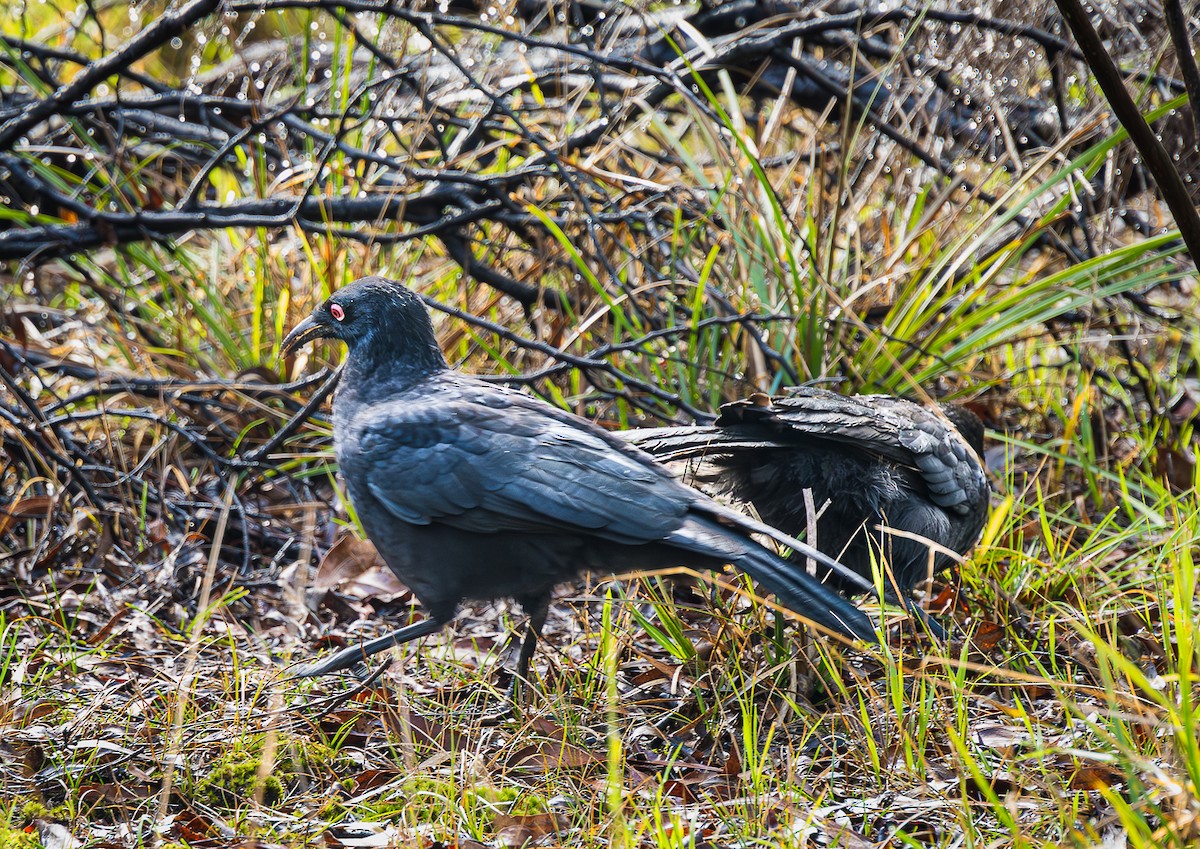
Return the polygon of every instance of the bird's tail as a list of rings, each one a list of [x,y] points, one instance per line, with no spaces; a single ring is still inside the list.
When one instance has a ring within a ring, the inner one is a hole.
[[[672,535],[671,542],[692,551],[731,563],[755,579],[774,595],[780,604],[825,629],[870,643],[878,642],[875,629],[868,617],[846,599],[808,573],[797,563],[788,562],[751,539],[707,517],[692,516]],[[822,561],[830,559],[814,551]]]
[[[783,606],[827,629],[873,644],[878,640],[874,626],[866,615],[845,598],[804,571],[798,568],[798,564],[785,561],[767,549],[755,547],[734,564],[772,592]]]

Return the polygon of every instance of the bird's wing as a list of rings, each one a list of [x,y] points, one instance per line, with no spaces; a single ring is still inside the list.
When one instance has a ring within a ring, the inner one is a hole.
[[[734,431],[711,426],[697,425],[654,428],[638,428],[614,432],[620,437],[664,463],[698,459],[754,449],[773,449],[781,447],[779,439],[770,434],[751,434],[745,429]]]
[[[933,449],[934,438],[916,427],[905,414],[923,410],[918,405],[903,401],[904,408],[879,403],[885,396],[844,396],[825,390],[803,388],[794,394],[763,404],[757,398],[724,404],[716,424],[723,428],[735,428],[741,425],[757,425],[782,443],[808,438],[826,439],[849,445],[899,463],[917,468],[913,456]]]
[[[717,427],[743,437],[758,436],[783,448],[805,439],[824,439],[846,445],[917,473],[913,481],[924,488],[933,502],[944,509],[974,510],[972,505],[981,486],[986,487],[985,476],[967,444],[947,420],[930,409],[907,400],[884,395],[846,396],[814,388],[803,388],[786,397],[779,398],[766,405],[751,400],[724,405]],[[741,433],[745,425],[749,433]]]
[[[986,476],[964,438],[937,413],[911,401],[884,395],[846,396],[815,388],[801,388],[785,398],[769,399],[762,395],[724,405],[715,425],[625,431],[621,436],[665,462],[815,445],[822,441],[838,443],[853,450],[879,458],[897,469],[908,470],[912,485],[926,491],[933,502],[942,508],[963,512],[977,511],[977,502],[986,496]]]
[[[628,441],[648,451],[661,461],[688,459],[723,453],[792,447],[824,440],[837,442],[916,470],[915,455],[933,450],[935,439],[904,418],[909,409],[895,410],[880,402],[894,400],[884,396],[841,396],[825,390],[802,388],[795,395],[773,400],[762,394],[723,405],[715,425],[631,430],[621,433]],[[917,405],[901,400],[907,407],[935,418]]]
[[[442,523],[478,532],[520,529],[533,532],[585,531],[616,542],[643,543],[664,539],[680,525],[697,495],[625,447],[615,448],[604,436],[529,407],[527,400],[489,387],[373,405],[351,426],[359,456],[371,458],[364,468],[368,490],[396,517],[415,524]]]

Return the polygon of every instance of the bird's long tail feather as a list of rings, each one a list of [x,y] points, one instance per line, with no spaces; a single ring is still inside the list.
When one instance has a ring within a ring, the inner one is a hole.
[[[738,532],[707,517],[693,516],[673,534],[670,541],[679,547],[731,563],[754,578],[775,595],[780,604],[828,630],[868,642],[877,642],[876,632],[870,620],[849,601],[795,564],[787,561]],[[813,553],[821,563],[837,562],[799,542],[801,553]]]

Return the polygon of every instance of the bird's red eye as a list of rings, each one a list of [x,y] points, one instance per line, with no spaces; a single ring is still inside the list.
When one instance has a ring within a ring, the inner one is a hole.
[[[340,322],[344,319],[345,315],[344,311],[341,305],[335,303],[330,306],[330,313],[334,319]]]

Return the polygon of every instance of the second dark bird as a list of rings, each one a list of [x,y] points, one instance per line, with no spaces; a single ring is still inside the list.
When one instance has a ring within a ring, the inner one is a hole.
[[[823,389],[801,388],[775,400],[762,395],[725,405],[714,425],[626,431],[623,436],[665,462],[702,459],[699,477],[754,507],[764,522],[809,541],[869,581],[876,562],[890,568],[889,589],[907,595],[930,574],[953,564],[951,557],[930,547],[926,540],[957,554],[966,554],[979,537],[988,516],[989,485],[980,461],[983,451],[983,427],[978,417],[962,406],[944,405],[937,411],[905,399],[884,395],[843,396]],[[825,509],[815,520],[815,537],[808,535],[809,513],[803,491],[811,490],[814,509]],[[862,587],[833,573],[828,582],[844,590],[857,591]]]
[[[392,281],[371,276],[336,292],[288,335],[282,346],[286,352],[314,338],[341,339],[349,350],[334,404],[334,442],[338,464],[359,521],[387,564],[418,598],[431,617],[307,667],[299,675],[321,675],[341,669],[385,648],[432,633],[451,621],[463,601],[515,598],[531,617],[517,668],[524,678],[554,587],[587,571],[606,574],[679,566],[716,569],[731,563],[752,576],[785,606],[818,625],[847,636],[874,642],[876,633],[865,615],[833,590],[756,542],[751,535],[764,532],[832,569],[855,577],[833,559],[730,509],[680,482],[651,456],[588,421],[520,393],[452,371],[440,352],[425,305],[413,292]]]

